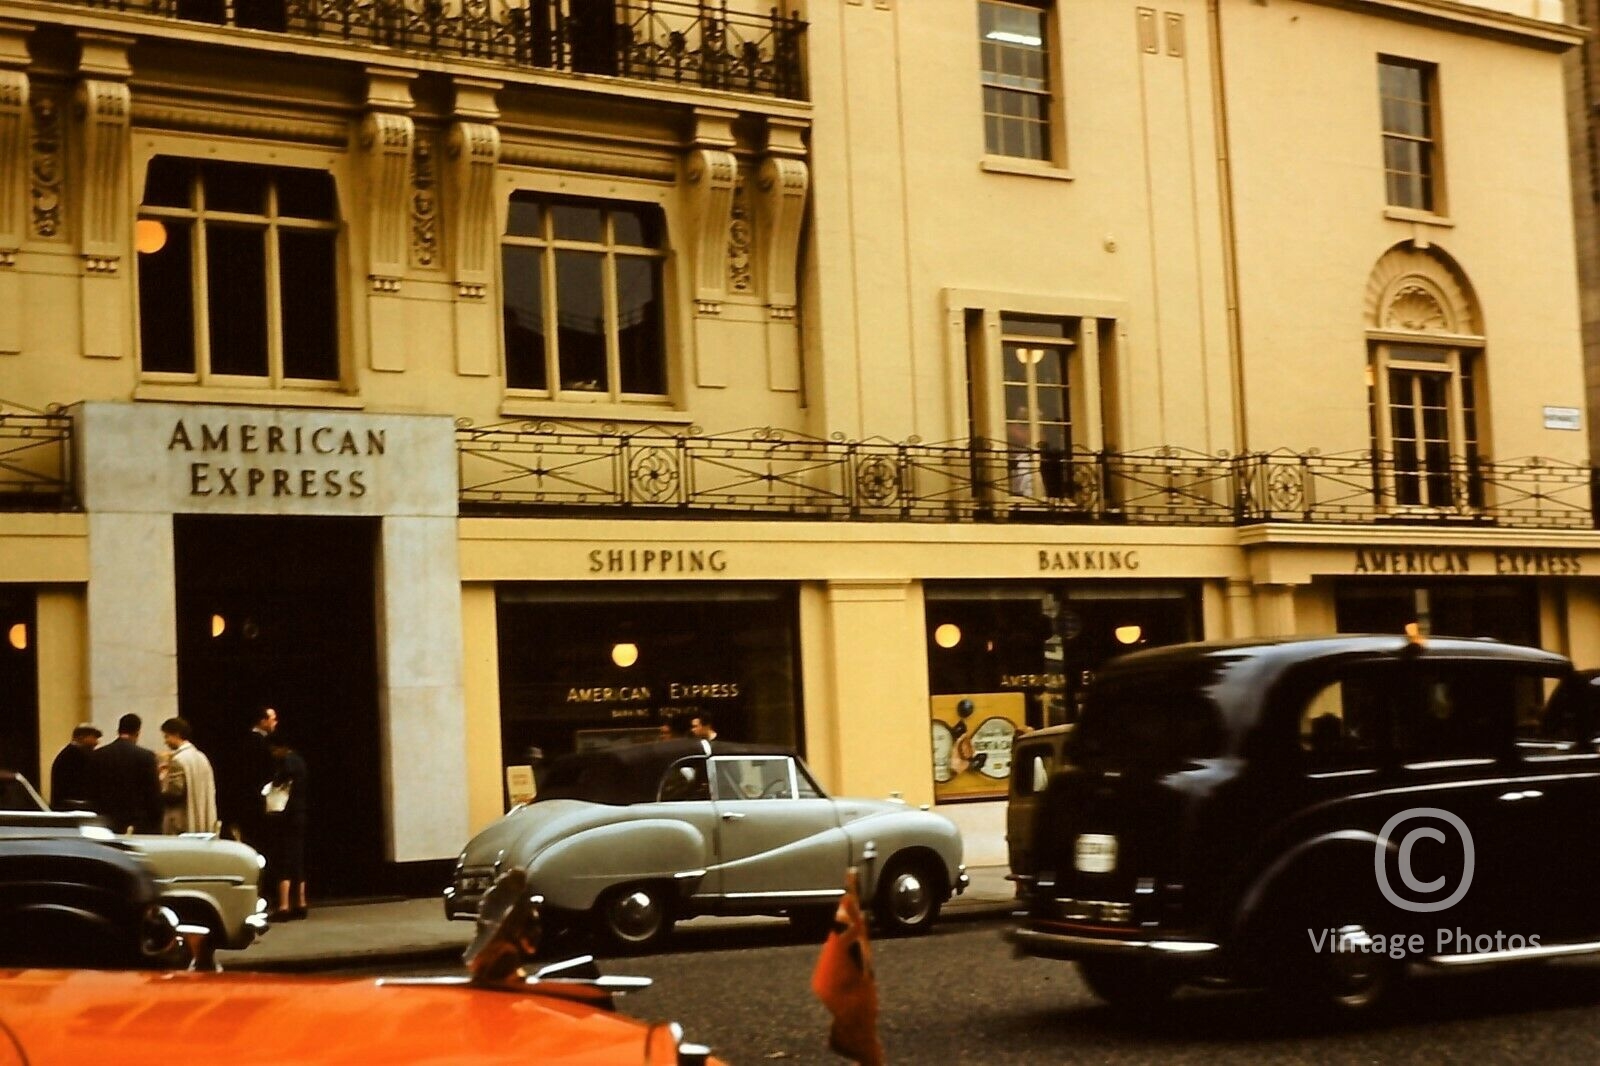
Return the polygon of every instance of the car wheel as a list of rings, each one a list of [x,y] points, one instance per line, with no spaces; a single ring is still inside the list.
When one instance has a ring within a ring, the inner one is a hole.
[[[1331,926],[1337,949],[1312,953],[1309,963],[1291,982],[1290,990],[1306,1005],[1320,1013],[1336,1016],[1365,1016],[1377,1013],[1389,1002],[1404,976],[1404,963],[1384,953],[1365,950],[1376,934],[1366,926],[1356,921]]]
[[[1176,976],[1140,960],[1117,958],[1088,958],[1077,961],[1080,974],[1091,991],[1104,1002],[1118,1009],[1145,1011],[1159,1006],[1171,997],[1179,983]]]
[[[874,903],[875,916],[880,929],[887,933],[908,935],[927,933],[937,919],[944,898],[943,877],[927,860],[916,858],[897,858],[889,863],[880,879]]]
[[[611,890],[601,897],[594,910],[595,923],[600,936],[614,949],[636,951],[649,950],[660,945],[670,934],[674,921],[669,900],[660,885],[634,884]]]

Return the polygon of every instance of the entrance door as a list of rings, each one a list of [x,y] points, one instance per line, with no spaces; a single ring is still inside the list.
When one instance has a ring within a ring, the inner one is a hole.
[[[175,516],[175,532],[180,712],[194,727],[196,745],[211,757],[220,779],[237,761],[258,710],[269,705],[278,711],[281,733],[308,763],[309,818],[306,845],[307,879],[313,896],[358,896],[384,890],[384,840],[374,610],[376,520],[329,518]]]
[[[22,773],[43,792],[38,725],[36,637],[34,589],[30,586],[0,586],[0,768]],[[67,742],[68,736],[45,738],[52,753]]]

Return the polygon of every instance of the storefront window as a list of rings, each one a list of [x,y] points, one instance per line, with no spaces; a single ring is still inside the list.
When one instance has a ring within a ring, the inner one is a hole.
[[[1198,595],[1191,586],[1060,582],[1031,584],[950,583],[929,585],[925,593],[935,787],[938,800],[1003,796],[1010,775],[1010,743],[1017,732],[1076,721],[1085,687],[1101,664],[1120,653],[1198,638]]]
[[[1539,646],[1538,600],[1537,586],[1531,581],[1438,581],[1413,584],[1388,581],[1347,580],[1338,582],[1335,597],[1337,631],[1344,633],[1403,633],[1408,623],[1418,623],[1423,632],[1443,636],[1490,637],[1517,645]]]
[[[0,768],[20,772],[41,788],[38,727],[37,684],[37,635],[33,588],[26,586],[0,586]],[[53,740],[65,743],[65,736]]]
[[[502,585],[497,596],[503,760],[507,768],[534,766],[571,751],[658,739],[667,730],[685,733],[694,716],[710,716],[720,739],[801,746],[795,595],[791,588],[771,586],[746,587]]]

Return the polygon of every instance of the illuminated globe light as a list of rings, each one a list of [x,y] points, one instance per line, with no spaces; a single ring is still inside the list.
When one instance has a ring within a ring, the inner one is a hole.
[[[955,647],[960,642],[962,635],[960,628],[956,625],[951,623],[943,623],[936,628],[934,638],[937,645],[947,649]]]
[[[1114,631],[1114,636],[1120,643],[1129,645],[1137,643],[1142,638],[1142,628],[1138,625],[1125,625],[1117,627]]]
[[[630,667],[636,663],[639,656],[639,652],[636,643],[616,643],[611,650],[611,657],[614,663],[619,667],[625,668]]]
[[[134,245],[137,251],[144,254],[152,254],[161,250],[167,242],[167,229],[163,223],[155,219],[141,219],[136,222]]]
[[[221,614],[214,614],[211,619],[211,634],[213,638],[220,637],[225,631],[227,627],[226,619]]]
[[[11,646],[17,650],[26,650],[28,643],[27,623],[18,622],[11,626],[8,633],[8,639]]]

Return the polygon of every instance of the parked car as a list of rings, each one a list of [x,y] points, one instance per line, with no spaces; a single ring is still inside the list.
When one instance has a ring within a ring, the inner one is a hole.
[[[482,894],[504,867],[523,866],[552,918],[590,927],[615,946],[643,948],[665,939],[676,919],[696,914],[786,914],[799,925],[821,930],[831,921],[849,866],[860,868],[862,898],[871,899],[881,927],[900,932],[924,932],[934,923],[944,902],[968,886],[959,831],[947,818],[894,801],[828,798],[796,755],[783,747],[691,740],[671,740],[575,754],[553,762],[538,783],[537,799],[517,807],[473,838],[462,852],[443,900],[447,917],[473,919]]]
[[[115,834],[90,812],[53,812],[22,775],[0,770],[0,839],[76,837],[94,842],[100,847],[132,849],[145,859],[164,905],[171,909],[182,924],[206,928],[212,949],[238,950],[249,946],[267,927],[267,905],[259,893],[259,882],[266,860],[250,846],[209,834],[185,834],[178,836]]]
[[[559,1066],[721,1066],[705,1047],[688,1042],[676,1023],[638,1021],[615,1013],[613,995],[649,987],[649,979],[601,975],[590,958],[569,959],[529,974],[525,964],[538,938],[538,919],[519,871],[513,871],[467,955],[470,975],[405,979],[307,977],[186,971],[160,974],[32,969],[0,973],[0,1066],[71,1066],[95,1061],[130,1066],[166,1066],[176,1058],[239,1064],[458,1063]]]
[[[136,854],[77,837],[17,838],[0,835],[0,967],[170,967],[184,961],[176,916],[159,901],[157,886],[145,861]],[[0,1041],[0,1064],[9,1047]]]
[[[1018,735],[1013,741],[1006,820],[1006,838],[1011,881],[1015,882],[1018,899],[1026,899],[1031,893],[1034,880],[1035,854],[1034,826],[1052,774],[1066,765],[1068,745],[1075,727],[1072,723],[1042,728]]]
[[[1378,1006],[1411,966],[1459,968],[1600,952],[1600,910],[1592,894],[1600,868],[1600,726],[1595,673],[1579,673],[1560,655],[1486,640],[1340,636],[1322,639],[1191,644],[1136,653],[1109,663],[1092,684],[1073,744],[1073,763],[1052,778],[1037,825],[1037,879],[1026,922],[1010,934],[1021,954],[1075,960],[1092,990],[1111,1002],[1153,1004],[1183,981],[1205,980],[1284,987],[1343,1012]]]

